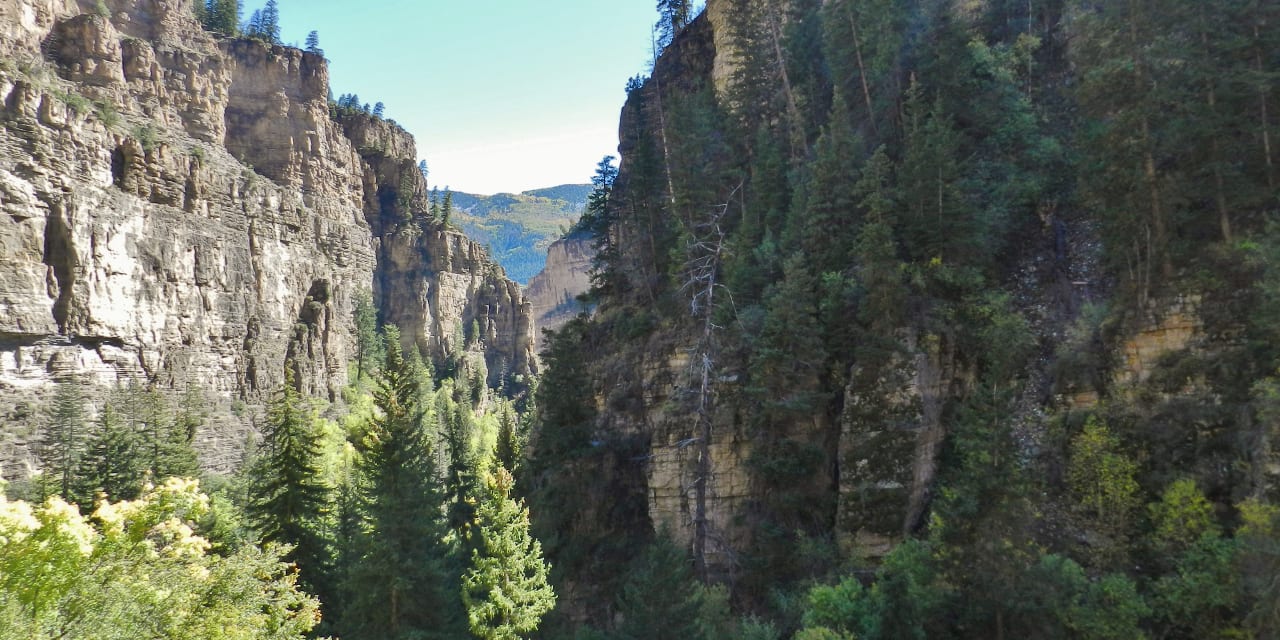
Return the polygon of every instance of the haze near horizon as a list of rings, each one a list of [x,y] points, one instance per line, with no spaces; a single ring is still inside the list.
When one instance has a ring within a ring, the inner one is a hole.
[[[563,184],[588,182],[598,161],[605,155],[616,155],[618,117],[628,77],[646,72],[651,53],[650,28],[657,16],[652,2],[610,2],[606,8],[597,0],[566,0],[555,5],[505,0],[454,3],[390,0],[358,6],[334,0],[279,0],[283,43],[302,44],[313,29],[330,63],[330,83],[335,96],[355,92],[364,103],[384,102],[386,114],[415,136],[419,157],[428,161],[430,185],[475,194],[513,193]],[[245,1],[245,18],[266,2]]]

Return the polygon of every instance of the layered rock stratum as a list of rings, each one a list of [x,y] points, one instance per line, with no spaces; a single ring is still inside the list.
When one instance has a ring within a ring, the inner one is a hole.
[[[417,344],[428,357],[441,358],[463,346],[455,344],[460,326],[480,326],[491,378],[527,376],[536,370],[531,310],[517,286],[468,238],[424,217],[427,185],[418,170],[413,137],[393,123],[362,114],[330,117],[327,61],[320,55],[254,41],[216,38],[202,30],[184,0],[0,0],[0,374],[0,460],[5,478],[22,477],[38,468],[30,447],[44,421],[40,409],[58,381],[105,388],[134,382],[173,392],[195,387],[207,397],[209,418],[196,439],[203,466],[224,472],[237,465],[266,395],[284,381],[286,362],[292,362],[300,388],[313,395],[338,401],[354,351],[353,300],[370,291],[384,321],[400,325],[406,345]]]

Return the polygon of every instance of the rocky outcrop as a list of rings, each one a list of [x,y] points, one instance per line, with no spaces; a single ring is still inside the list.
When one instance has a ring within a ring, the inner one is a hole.
[[[439,362],[468,348],[468,341],[483,348],[490,384],[515,383],[517,389],[537,370],[532,313],[520,289],[489,256],[487,250],[460,233],[424,216],[428,206],[427,182],[417,167],[414,138],[393,123],[360,113],[342,115],[341,121],[347,136],[358,149],[365,168],[363,176],[364,210],[377,242],[380,266],[374,280],[374,293],[385,323],[397,325],[405,346],[415,345],[424,353]]]
[[[548,248],[546,266],[531,279],[525,290],[525,297],[529,301],[536,325],[541,330],[555,330],[562,326],[582,310],[583,306],[576,298],[590,289],[590,270],[595,253],[590,238],[563,238],[555,242]],[[541,331],[535,338],[535,345],[540,347],[541,335]]]
[[[381,300],[412,303],[384,308],[384,315],[411,326],[484,318],[493,362],[507,362],[512,373],[533,371],[531,319],[517,287],[492,266],[479,246],[427,222],[412,251],[398,249],[380,189],[368,193],[371,182],[384,179],[385,159],[414,164],[413,139],[392,123],[376,124],[397,140],[370,156],[365,138],[329,118],[327,65],[321,56],[259,42],[213,39],[195,23],[186,0],[111,0],[105,3],[44,0],[0,0],[0,220],[0,458],[6,478],[34,468],[27,442],[41,425],[38,408],[58,380],[106,386],[136,381],[175,391],[196,384],[210,402],[209,421],[196,437],[203,464],[213,470],[233,468],[267,392],[283,382],[286,358],[294,363],[300,387],[312,394],[336,400],[353,353],[352,299],[358,292],[381,286],[384,273],[416,272],[421,287],[435,292],[418,301],[399,291],[382,291]],[[423,199],[408,198],[393,213],[408,219],[423,210]]]

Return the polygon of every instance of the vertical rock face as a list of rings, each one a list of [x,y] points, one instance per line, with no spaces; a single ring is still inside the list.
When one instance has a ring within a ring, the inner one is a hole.
[[[546,266],[530,280],[525,290],[525,296],[529,301],[536,326],[541,330],[556,330],[580,312],[581,304],[576,301],[577,296],[590,290],[590,270],[595,253],[590,239],[578,238],[564,238],[552,243],[548,249]],[[540,345],[541,331],[535,338],[535,345]]]
[[[453,319],[458,305],[485,319],[490,341],[517,373],[533,370],[531,320],[516,287],[496,272],[478,247],[456,234],[440,231],[438,242],[417,245],[415,264],[406,252],[393,266],[385,262],[383,206],[365,188],[381,169],[327,112],[327,68],[322,57],[259,42],[214,40],[195,23],[186,0],[107,1],[109,17],[97,14],[95,2],[0,0],[0,329],[0,460],[5,478],[25,474],[35,467],[27,445],[40,426],[39,406],[57,381],[78,381],[104,386],[136,381],[174,390],[195,384],[211,403],[209,424],[196,436],[204,466],[225,471],[238,463],[254,414],[267,392],[283,382],[286,358],[294,362],[300,387],[312,394],[333,399],[347,380],[346,365],[353,352],[352,296],[380,282],[381,270],[416,271],[423,282],[442,282],[451,295],[437,295],[408,311],[384,309],[385,315],[412,323],[426,317]],[[403,140],[385,151],[413,163],[412,139],[392,124],[381,124]],[[453,281],[461,276],[475,281],[460,290]]]
[[[438,361],[464,350],[469,339],[484,349],[490,385],[537,373],[533,315],[518,285],[506,277],[504,271],[492,261],[486,250],[460,233],[426,217],[428,186],[417,165],[414,139],[395,124],[359,113],[341,117],[346,135],[358,149],[364,164],[363,182],[364,210],[378,245],[379,271],[375,274],[374,291],[385,322],[399,326],[404,346],[416,345],[422,352]]]

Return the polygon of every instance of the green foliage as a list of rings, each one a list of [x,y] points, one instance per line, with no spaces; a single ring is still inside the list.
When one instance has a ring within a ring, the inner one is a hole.
[[[158,138],[156,126],[149,124],[136,126],[133,132],[134,137],[145,152],[151,152],[158,146]]]
[[[144,469],[142,464],[143,442],[139,433],[118,408],[119,398],[109,398],[100,409],[83,457],[80,459],[76,474],[76,503],[87,509],[100,493],[114,501],[136,499],[143,489]]]
[[[386,358],[373,395],[377,411],[369,420],[359,446],[360,454],[356,465],[360,527],[350,553],[344,590],[346,601],[340,622],[345,636],[391,638],[448,637],[461,617],[456,597],[448,587],[449,563],[442,517],[443,498],[424,425],[416,372],[411,369],[401,350],[398,330],[389,326],[385,333]]]
[[[314,590],[325,572],[328,553],[322,534],[322,519],[330,501],[330,489],[323,475],[322,460],[322,441],[314,411],[308,409],[296,386],[292,367],[287,366],[285,383],[272,396],[258,454],[250,471],[249,493],[246,510],[255,529],[264,543],[276,543],[293,547],[288,557],[302,569],[304,582]]]
[[[1236,532],[1242,546],[1237,567],[1246,596],[1245,601],[1248,609],[1244,619],[1244,626],[1259,638],[1273,636],[1280,632],[1280,583],[1275,578],[1280,575],[1280,507],[1255,500],[1250,500],[1240,504],[1241,528]]]
[[[620,621],[615,636],[621,640],[694,640],[704,638],[699,627],[698,615],[702,605],[702,593],[694,578],[690,559],[666,536],[660,536],[635,557],[619,595],[617,605]]]
[[[72,498],[76,470],[84,453],[89,429],[84,407],[85,401],[79,384],[75,382],[62,382],[56,385],[51,405],[48,410],[38,448],[40,461],[46,484],[52,492],[66,501]]]
[[[206,0],[203,11],[197,9],[197,14],[205,30],[224,37],[236,37],[240,31],[241,0]]]
[[[1082,508],[1105,534],[1115,537],[1117,542],[1123,542],[1131,527],[1133,513],[1140,501],[1139,487],[1136,480],[1137,465],[1120,450],[1120,443],[1103,422],[1091,417],[1085,424],[1083,430],[1071,442],[1071,459],[1067,474],[1068,482],[1075,497]]]
[[[41,507],[0,499],[0,594],[0,638],[30,640],[61,638],[184,638],[285,640],[303,638],[319,619],[318,602],[299,590],[279,547],[244,547],[226,556],[208,554],[209,542],[190,527],[209,509],[208,497],[200,494],[194,482],[173,479],[133,501],[100,504],[90,521],[73,507],[54,498]]]
[[[1167,551],[1183,550],[1205,537],[1216,537],[1219,533],[1212,506],[1199,489],[1193,479],[1184,478],[1176,481],[1166,488],[1159,501],[1148,506],[1151,521],[1154,527],[1153,534],[1156,542]]]
[[[563,185],[558,187],[528,191],[518,194],[477,195],[458,192],[453,192],[451,221],[470,238],[489,247],[492,258],[502,266],[508,277],[524,285],[545,266],[547,248],[563,234],[561,228],[567,226],[577,230],[578,219],[584,212],[590,188],[583,185]],[[433,214],[438,219],[440,211]]]
[[[472,634],[487,640],[513,640],[536,630],[542,616],[553,608],[556,598],[548,579],[549,565],[543,560],[541,544],[530,536],[528,510],[509,496],[514,480],[508,471],[501,468],[485,478],[485,494],[477,507],[476,525],[479,542],[473,550],[469,569],[462,575],[462,596]]]
[[[356,360],[358,381],[367,375],[374,375],[386,357],[383,339],[379,333],[379,323],[371,292],[362,290],[356,293],[353,301],[357,348]]]

